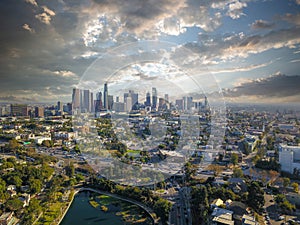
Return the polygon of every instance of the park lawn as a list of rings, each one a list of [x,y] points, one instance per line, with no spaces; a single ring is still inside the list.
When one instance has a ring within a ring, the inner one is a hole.
[[[108,205],[118,201],[118,200],[106,195],[100,195],[96,197],[99,199],[100,199],[100,204],[103,205],[107,206]]]
[[[58,202],[54,203],[49,204],[48,209],[41,217],[37,223],[37,225],[48,225],[52,224],[55,219],[59,218],[59,217],[62,212],[61,210],[66,206],[66,203]]]
[[[135,150],[129,149],[128,148],[127,153],[138,154],[142,151],[138,150]]]

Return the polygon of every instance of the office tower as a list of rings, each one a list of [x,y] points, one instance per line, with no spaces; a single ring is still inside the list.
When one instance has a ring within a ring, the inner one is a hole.
[[[155,109],[156,109],[157,105],[157,91],[155,87],[153,87],[152,90],[152,108]]]
[[[35,107],[35,117],[44,117],[44,107]],[[58,103],[60,103],[59,101]]]
[[[100,112],[100,111],[103,107],[102,98],[102,93],[101,91],[96,94],[95,107],[95,113]]]
[[[161,111],[161,109],[166,109],[166,102],[164,98],[159,98],[159,103],[158,107]]]
[[[90,112],[91,110],[90,94],[90,91],[88,90],[84,90],[83,93],[83,97],[82,108],[82,112]]]
[[[106,109],[111,110],[113,109],[114,100],[113,102],[113,96],[112,95],[108,95],[108,99],[107,97],[108,101],[108,107],[107,105],[108,108]]]
[[[72,100],[72,110],[79,109],[80,107],[80,97],[81,99],[80,89],[75,88],[73,89]]]
[[[11,104],[11,115],[14,116],[28,116],[28,106],[25,104]]]
[[[131,111],[132,107],[132,98],[128,96],[127,98],[126,96],[126,102],[125,100],[126,107],[126,111],[129,112]]]
[[[167,94],[166,93],[164,97],[165,101],[166,102],[168,103],[169,101],[169,95]]]
[[[93,101],[94,97],[93,99],[93,94],[94,93],[90,92],[90,108],[89,112],[94,112],[94,99]]]
[[[192,109],[193,106],[194,108],[193,97],[187,97],[187,102],[188,110]]]
[[[183,109],[186,110],[190,110],[193,106],[193,97],[190,97],[187,96],[183,97]]]
[[[124,112],[125,108],[125,103],[119,101],[119,97],[116,97],[116,102],[114,102],[113,106],[113,110],[117,112]]]
[[[57,103],[57,109],[58,111],[62,111],[63,107],[61,102],[59,100]]]
[[[131,107],[130,111],[134,105],[138,104],[138,95],[136,92],[135,94],[133,90],[129,90],[129,92],[128,93],[124,93],[124,103],[127,103],[127,98],[131,97],[130,98],[131,106],[127,105],[126,108]]]
[[[205,96],[204,107],[207,108],[208,108],[208,103],[207,96]]]
[[[103,95],[105,95],[103,97],[104,109],[106,109],[107,111],[108,107],[108,87],[106,82],[104,85],[104,91]]]
[[[178,110],[183,110],[183,99],[179,99],[175,101],[175,105]]]
[[[129,92],[131,95],[132,100],[132,104],[133,106],[138,104],[138,93],[134,93],[134,91],[130,90]]]
[[[151,96],[149,92],[147,92],[146,97],[145,107],[146,106],[151,106]]]

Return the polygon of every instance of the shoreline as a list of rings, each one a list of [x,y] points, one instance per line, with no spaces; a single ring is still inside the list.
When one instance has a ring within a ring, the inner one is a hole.
[[[88,191],[100,194],[101,195],[105,195],[121,200],[131,203],[138,206],[147,212],[147,213],[150,217],[153,223],[153,225],[158,224],[157,221],[157,219],[151,214],[154,214],[153,210],[142,204],[133,200],[128,199],[124,197],[120,196],[110,193],[103,191],[98,190],[91,188],[81,188],[76,190],[75,190],[71,199],[69,202],[67,207],[63,214],[61,215],[59,221],[54,225],[60,225],[60,224],[69,210],[69,209],[73,202],[76,195],[77,194],[80,192],[84,191]]]
[[[69,200],[68,205],[67,207],[64,211],[62,215],[61,215],[59,220],[56,224],[55,222],[55,225],[59,225],[62,221],[69,210],[69,209],[73,202],[76,195],[77,194],[81,191],[80,190],[76,190],[75,192],[74,190],[73,197],[72,195],[70,202]]]

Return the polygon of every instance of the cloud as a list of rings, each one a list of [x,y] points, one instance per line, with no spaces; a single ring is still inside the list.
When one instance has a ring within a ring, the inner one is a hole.
[[[300,95],[300,86],[298,85],[300,82],[300,75],[289,76],[278,73],[265,78],[258,79],[243,83],[236,87],[232,89],[225,91],[224,93],[226,97],[235,97],[235,98],[243,96],[253,96],[265,98],[280,98],[291,97]]]
[[[300,13],[296,14],[286,13],[288,14],[286,14],[280,18],[284,19],[282,20],[288,21],[288,22],[296,25],[300,25]]]
[[[254,29],[269,29],[274,27],[274,23],[271,23],[267,21],[261,20],[256,20],[255,22],[251,24],[251,28]]]
[[[225,68],[217,70],[211,70],[208,72],[214,73],[212,74],[225,73],[229,73],[240,72],[251,71],[256,69],[265,67],[271,64],[272,62],[272,61],[270,62],[261,64],[257,64],[241,67]]]
[[[27,24],[23,24],[22,28],[29,31],[31,33],[35,33],[35,30],[32,28]]]
[[[37,7],[38,7],[38,5],[36,1],[34,0],[26,0],[24,1]]]
[[[46,6],[42,6],[41,8],[43,9],[45,13],[46,13],[50,16],[55,16],[56,15],[55,12],[50,9]]]
[[[297,60],[292,60],[291,63],[293,63],[300,62],[300,59],[295,59]]]
[[[236,0],[235,2],[229,4],[229,8],[227,14],[229,16],[233,19],[237,19],[246,14],[243,13],[243,8],[247,7],[247,3],[239,1],[240,0]]]
[[[253,35],[247,36],[243,33],[234,34],[230,35],[226,34],[220,35],[211,35],[200,33],[199,36],[199,43],[189,43],[185,44],[185,47],[199,54],[202,59],[213,62],[218,61],[225,62],[229,60],[236,59],[246,58],[252,54],[256,54],[273,49],[279,49],[284,47],[293,48],[298,44],[300,44],[300,27],[292,27],[287,29],[273,30],[265,34],[261,35]]]
[[[66,77],[77,77],[76,74],[71,71],[61,70],[63,71],[54,71],[53,73],[59,76]]]
[[[136,34],[140,34],[150,28],[153,28],[157,22],[163,19],[175,14],[181,8],[186,4],[182,1],[177,1],[167,0],[163,1],[159,0],[146,1],[134,0],[129,1],[115,0],[108,1],[106,0],[94,0],[94,5],[92,6],[97,8],[98,13],[105,12],[106,15],[113,15],[120,20],[123,28],[130,32],[134,32]]]
[[[39,21],[48,25],[50,25],[50,24],[52,17],[56,15],[54,11],[50,10],[48,7],[44,6],[42,6],[42,8],[44,12],[39,14],[35,16]]]

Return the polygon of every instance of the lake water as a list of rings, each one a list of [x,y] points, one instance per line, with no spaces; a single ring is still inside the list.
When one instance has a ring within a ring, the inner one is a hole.
[[[135,220],[139,220],[140,222],[134,224],[143,225],[148,225],[152,224],[150,218],[144,210],[137,206],[129,203],[106,196],[100,195],[95,193],[87,192],[81,192],[76,195],[72,204],[63,220],[60,225],[125,225],[123,224],[129,225],[134,223],[129,221]],[[105,212],[101,210],[101,206],[105,206],[109,209]],[[99,204],[95,207],[90,204],[90,201],[92,201]],[[124,212],[127,212],[128,215],[124,216]],[[123,211],[123,216],[119,214]]]

